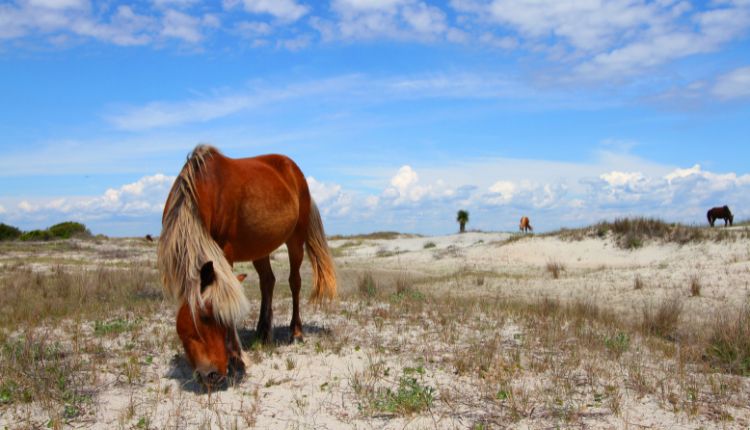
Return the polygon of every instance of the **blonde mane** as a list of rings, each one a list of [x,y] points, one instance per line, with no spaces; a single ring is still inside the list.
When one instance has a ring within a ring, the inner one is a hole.
[[[249,305],[240,283],[234,275],[232,269],[223,252],[204,226],[198,208],[195,187],[197,177],[202,173],[207,161],[213,156],[221,153],[215,148],[208,145],[198,145],[192,152],[174,183],[167,199],[162,222],[162,230],[158,247],[157,262],[162,278],[164,293],[175,300],[181,306],[186,301],[194,319],[198,309],[204,309],[206,303],[211,303],[213,310],[214,318],[227,327],[234,327],[240,322],[248,311]],[[217,281],[201,295],[200,276],[200,269],[207,261],[212,261]]]

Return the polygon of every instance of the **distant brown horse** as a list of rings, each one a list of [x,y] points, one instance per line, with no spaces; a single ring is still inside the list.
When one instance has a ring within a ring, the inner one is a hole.
[[[712,228],[716,220],[717,219],[723,219],[725,223],[725,228],[728,224],[730,227],[733,223],[733,215],[727,205],[720,207],[715,207],[711,209],[707,212],[707,218],[709,223]]]
[[[526,216],[522,216],[520,220],[519,229],[525,233],[529,231],[533,231],[533,229],[531,225],[530,226],[530,221],[528,217]]]
[[[165,292],[176,300],[179,306],[177,317],[177,330],[189,361],[207,384],[212,385],[226,377],[230,360],[244,362],[236,329],[250,307],[239,280],[232,272],[233,262],[252,261],[259,276],[262,299],[256,333],[263,342],[272,341],[272,297],[275,281],[269,255],[283,243],[287,246],[290,264],[289,282],[292,293],[293,308],[290,329],[292,340],[302,340],[302,326],[300,311],[301,267],[305,248],[312,266],[313,289],[310,299],[333,298],[336,293],[335,271],[318,210],[310,195],[305,177],[293,160],[281,155],[268,155],[251,158],[234,159],[226,157],[209,145],[199,145],[193,151],[173,185],[165,206],[157,256]]]

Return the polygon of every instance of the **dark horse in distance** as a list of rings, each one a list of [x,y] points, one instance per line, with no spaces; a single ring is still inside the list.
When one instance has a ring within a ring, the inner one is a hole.
[[[707,218],[709,223],[711,227],[713,227],[716,219],[723,219],[725,223],[725,228],[727,225],[731,226],[733,222],[733,215],[727,205],[720,207],[715,207],[711,209],[707,212]]]

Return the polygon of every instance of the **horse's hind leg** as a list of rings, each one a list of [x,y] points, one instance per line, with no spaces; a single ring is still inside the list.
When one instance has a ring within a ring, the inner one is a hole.
[[[302,264],[304,256],[304,239],[295,236],[302,236],[295,234],[287,243],[290,265],[290,270],[289,281],[293,302],[293,311],[290,326],[290,342],[299,341],[303,341],[303,336],[302,325],[300,315],[300,299],[301,281],[300,268]]]
[[[273,293],[275,282],[275,277],[272,270],[269,256],[252,262],[259,276],[262,299],[259,318],[256,330],[258,338],[265,343],[270,343],[273,341],[272,324],[273,315],[272,306]]]

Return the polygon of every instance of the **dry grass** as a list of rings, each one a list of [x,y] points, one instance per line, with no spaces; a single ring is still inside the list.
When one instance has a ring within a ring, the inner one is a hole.
[[[734,314],[719,314],[709,328],[707,354],[715,367],[727,372],[746,376],[750,376],[750,304],[746,304]]]
[[[679,296],[674,296],[662,300],[655,305],[645,304],[642,310],[642,317],[641,328],[644,333],[671,340],[676,338],[678,326],[683,309],[683,304]]]
[[[562,263],[555,261],[549,261],[546,265],[546,269],[548,273],[550,273],[553,279],[559,279],[562,272],[565,271],[565,267]]]
[[[611,222],[605,221],[591,226],[578,229],[565,229],[550,234],[559,235],[562,239],[575,240],[580,240],[587,237],[605,238],[611,236],[619,247],[626,249],[636,249],[641,247],[648,241],[657,240],[666,243],[676,243],[681,245],[702,242],[708,239],[719,240],[725,240],[735,237],[724,231],[713,232],[703,228],[674,223],[669,223],[653,218],[638,217],[636,218],[618,218]]]
[[[0,279],[0,290],[4,292],[0,304],[0,375],[0,408],[4,405],[34,404],[42,410],[46,427],[59,428],[82,415],[92,407],[94,392],[91,388],[98,378],[99,371],[92,371],[106,355],[99,339],[138,329],[133,321],[114,317],[126,310],[147,316],[161,305],[162,299],[155,272],[149,268],[137,264],[127,269],[95,268],[54,266],[50,272],[36,272],[24,267],[9,267]],[[142,377],[138,363],[129,357],[123,365],[122,376],[133,384]],[[91,335],[84,335],[81,321],[93,321]],[[56,330],[63,327],[67,333],[64,337]],[[60,342],[60,337],[72,340]]]
[[[366,272],[361,274],[357,283],[359,295],[366,298],[372,298],[377,296],[379,288],[372,273],[370,272]]]
[[[92,269],[80,268],[76,270],[55,266],[50,273],[36,272],[24,267],[12,267],[0,279],[0,290],[4,292],[0,305],[0,313],[5,317],[0,320],[0,327],[10,329],[40,325],[44,321],[55,321],[63,318],[86,319],[106,317],[116,310],[127,308],[143,308],[144,313],[162,303],[161,288],[155,271],[137,264],[126,269],[114,269],[103,267]]]
[[[294,415],[282,417],[286,427],[303,427],[320,414],[346,427],[489,428],[522,427],[559,428],[631,425],[639,407],[646,404],[667,419],[654,427],[680,421],[696,427],[743,427],[750,398],[747,382],[734,375],[750,375],[750,305],[735,313],[725,312],[705,326],[683,317],[683,303],[677,295],[643,306],[642,315],[618,313],[595,299],[564,296],[529,299],[505,297],[491,288],[512,288],[517,279],[463,264],[449,273],[424,278],[412,272],[352,269],[341,265],[341,301],[338,308],[303,308],[304,323],[325,327],[307,332],[306,344],[252,348],[253,377],[221,395],[247,397],[239,412],[229,412],[226,404],[201,394],[187,394],[178,389],[165,393],[162,374],[148,374],[148,357],[158,351],[168,358],[181,351],[168,318],[148,330],[142,320],[164,312],[155,272],[148,265],[137,264],[118,270],[83,266],[54,268],[48,273],[38,273],[22,267],[12,268],[1,281],[14,303],[0,302],[1,311],[13,313],[0,324],[0,413],[31,404],[43,418],[28,419],[27,427],[87,426],[97,405],[103,374],[114,374],[117,390],[132,390],[134,400],[121,414],[121,428],[271,426],[269,416],[280,412],[266,402],[278,402],[277,390],[289,390]],[[532,269],[534,278],[549,283],[566,269],[561,262],[550,262],[546,271]],[[308,366],[319,358],[324,359],[327,380],[305,385],[314,375]],[[288,313],[289,298],[282,295],[275,305],[277,320]],[[332,364],[339,359],[347,360],[343,378]],[[450,294],[434,288],[437,283],[451,284]],[[554,288],[571,280],[576,273],[573,269]],[[634,289],[645,288],[639,275],[635,276]],[[623,285],[627,294],[634,294],[626,278]],[[181,395],[191,399],[189,406],[180,402]],[[157,409],[170,415],[167,419],[156,414]],[[468,294],[473,287],[483,294]],[[239,422],[224,421],[229,415]]]
[[[634,278],[634,284],[633,286],[634,290],[642,290],[644,287],[644,282],[641,277],[640,274],[636,274]]]
[[[690,297],[698,297],[701,295],[701,291],[702,285],[700,276],[696,275],[690,275],[688,282],[690,285]]]

